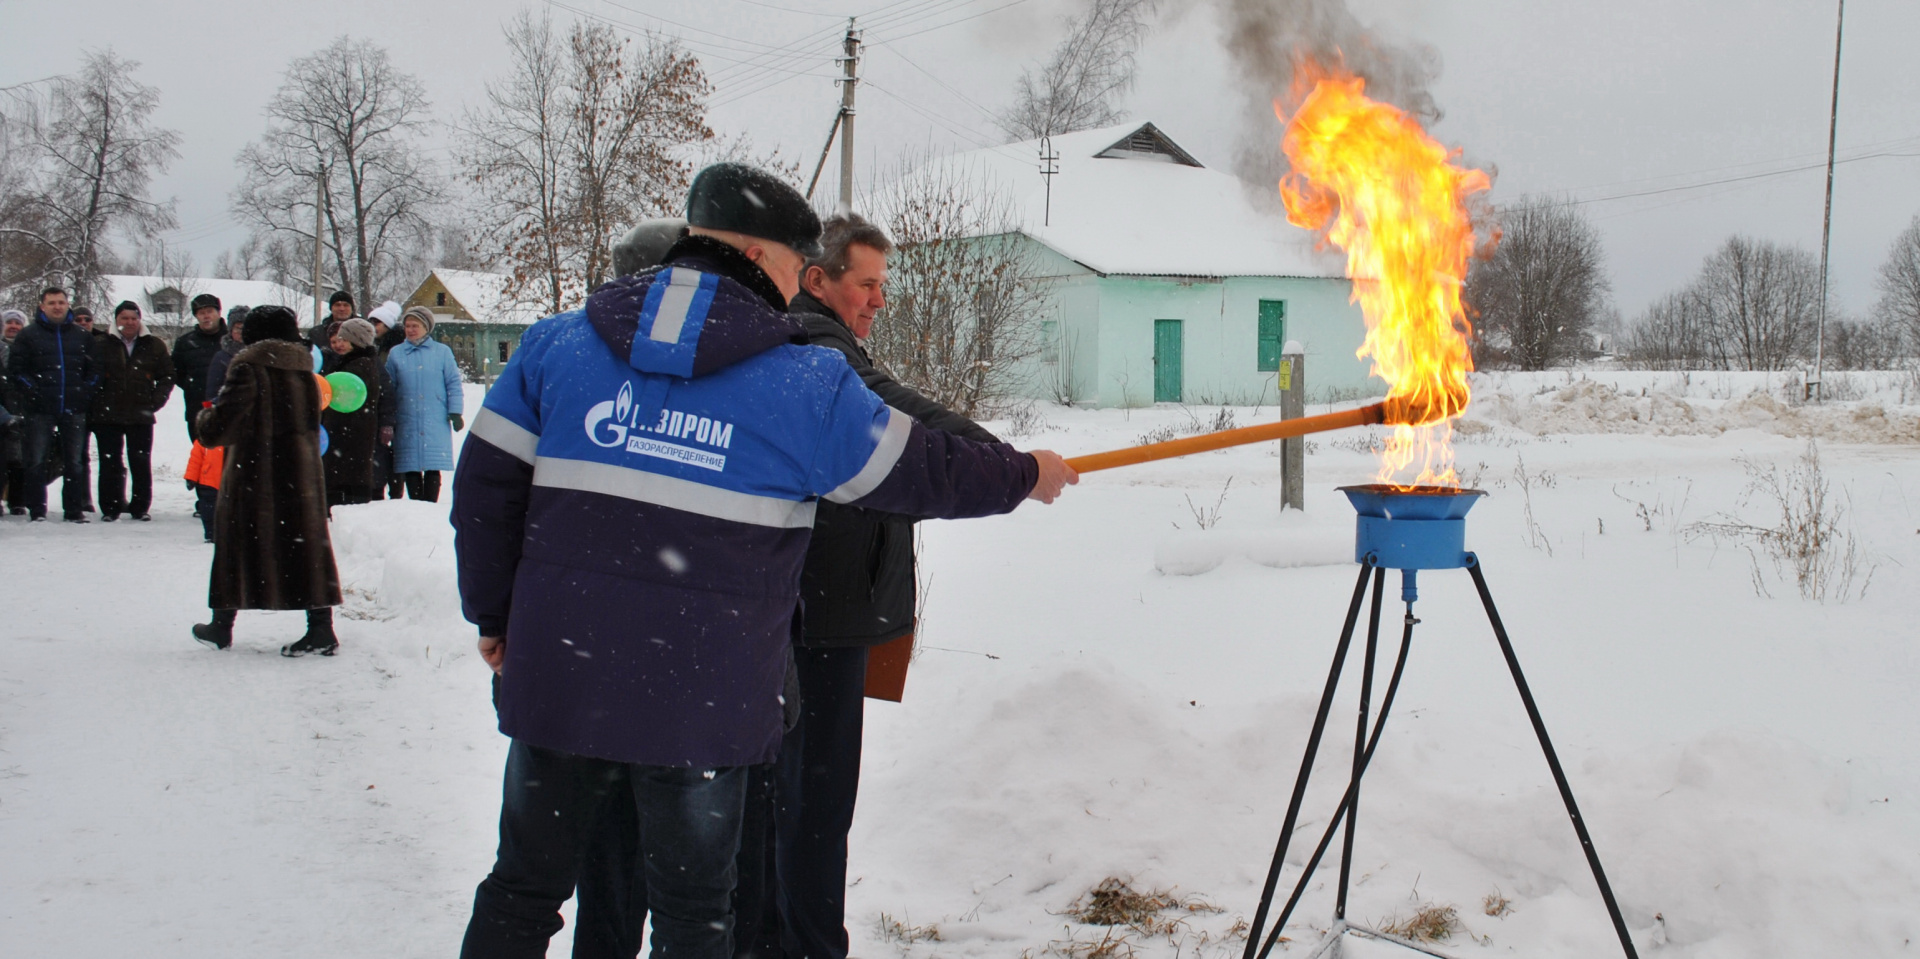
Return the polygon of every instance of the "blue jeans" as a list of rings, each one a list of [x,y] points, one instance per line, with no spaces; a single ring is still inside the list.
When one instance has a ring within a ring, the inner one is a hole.
[[[460,955],[465,959],[534,959],[545,956],[549,939],[562,927],[558,907],[573,894],[584,869],[617,867],[623,858],[600,846],[621,842],[612,803],[631,803],[636,813],[639,877],[624,890],[617,875],[598,885],[602,895],[645,895],[644,904],[592,910],[615,925],[630,916],[632,928],[583,929],[610,949],[622,941],[637,944],[639,919],[652,913],[652,955],[658,959],[732,959],[732,897],[748,767],[698,769],[627,764],[544,749],[516,741],[510,749],[504,780],[499,849],[493,872],[480,884]]]
[[[53,479],[46,467],[48,454],[57,437],[63,469],[62,505],[65,518],[78,518],[83,512],[89,495],[86,462],[88,436],[85,413],[63,413],[59,414],[31,414],[26,417],[27,429],[23,443],[23,459],[27,468],[26,507],[32,516],[41,517],[47,514],[47,486]]]

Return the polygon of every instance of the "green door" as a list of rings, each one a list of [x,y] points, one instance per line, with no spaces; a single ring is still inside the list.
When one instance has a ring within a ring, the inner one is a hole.
[[[1182,402],[1183,338],[1182,320],[1155,320],[1154,333],[1154,402]]]
[[[1259,304],[1257,338],[1257,370],[1263,372],[1276,372],[1280,370],[1285,338],[1285,301],[1261,300]]]

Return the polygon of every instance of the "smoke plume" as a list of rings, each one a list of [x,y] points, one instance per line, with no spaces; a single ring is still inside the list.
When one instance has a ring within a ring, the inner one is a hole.
[[[1442,114],[1427,87],[1439,76],[1440,63],[1437,51],[1426,45],[1396,46],[1380,39],[1354,16],[1343,0],[1218,0],[1226,32],[1224,44],[1247,99],[1241,134],[1236,145],[1234,170],[1256,197],[1278,204],[1276,185],[1289,166],[1279,147],[1282,129],[1274,113],[1275,100],[1290,106],[1296,67],[1309,59],[1328,65],[1338,64],[1367,81],[1367,95],[1417,115],[1429,128]]]

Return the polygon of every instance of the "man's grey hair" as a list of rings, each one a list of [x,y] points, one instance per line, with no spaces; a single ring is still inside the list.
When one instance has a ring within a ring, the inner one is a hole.
[[[850,268],[849,247],[856,244],[868,247],[884,255],[891,253],[894,245],[881,228],[857,214],[835,215],[824,222],[821,240],[822,254],[808,261],[807,267],[820,267],[830,280],[838,280]]]

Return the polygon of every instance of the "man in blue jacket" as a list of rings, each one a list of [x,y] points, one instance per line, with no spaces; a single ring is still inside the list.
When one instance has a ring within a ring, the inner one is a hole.
[[[457,466],[452,512],[463,609],[480,630],[480,653],[500,674],[499,726],[510,738],[497,865],[478,889],[463,957],[544,956],[600,803],[632,800],[638,813],[640,859],[657,956],[731,959],[734,866],[749,766],[773,761],[781,742],[800,577],[818,499],[916,516],[954,518],[1009,512],[1027,497],[1049,502],[1076,476],[1057,455],[971,441],[928,429],[880,401],[836,351],[805,345],[803,326],[786,312],[804,256],[817,254],[820,223],[797,191],[761,170],[718,163],[697,176],[688,201],[689,235],[673,247],[663,268],[607,283],[580,308],[536,323],[483,404]]]
[[[26,506],[33,521],[44,521],[47,513],[48,453],[55,442],[59,443],[63,479],[62,500],[64,518],[69,522],[85,523],[88,494],[85,462],[88,432],[85,418],[99,378],[90,334],[70,323],[68,294],[61,288],[49,288],[41,293],[36,319],[16,337],[7,357],[7,372],[14,386],[26,423],[22,457],[27,465]]]

